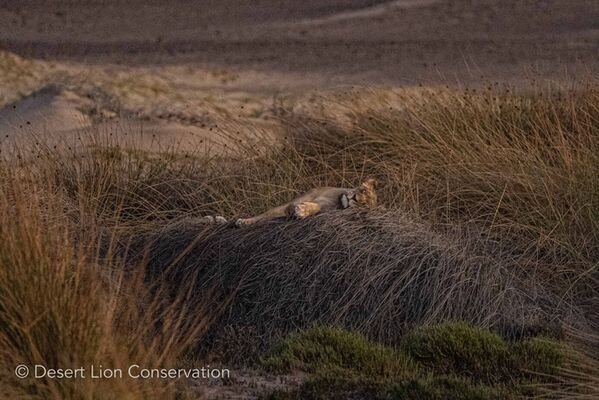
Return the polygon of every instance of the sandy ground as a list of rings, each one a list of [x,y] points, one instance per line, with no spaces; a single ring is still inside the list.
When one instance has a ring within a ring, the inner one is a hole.
[[[270,112],[274,101],[308,99],[315,93],[338,90],[345,87],[388,88],[439,85],[478,85],[488,82],[505,82],[516,85],[534,80],[585,80],[599,72],[599,2],[592,0],[479,0],[475,1],[411,0],[386,1],[366,0],[332,0],[326,1],[264,0],[242,1],[224,0],[176,1],[138,0],[68,1],[0,0],[0,149],[5,152],[31,134],[56,142],[55,136],[71,136],[82,130],[124,132],[123,125],[144,135],[138,135],[143,146],[154,149],[176,145],[187,149],[218,138],[223,126],[251,137],[259,131],[276,135],[276,124]]]
[[[222,132],[238,132],[246,137],[259,136],[273,136],[277,129],[269,111],[276,93],[269,87],[285,79],[281,76],[252,71],[240,73],[221,68],[193,67],[188,65],[130,66],[111,64],[91,65],[78,62],[53,61],[26,59],[13,53],[0,51],[0,122],[0,149],[6,153],[10,148],[28,141],[43,141],[48,144],[69,143],[82,136],[89,137],[101,132],[107,132],[117,140],[130,142],[135,136],[135,146],[155,150],[177,147],[182,150],[195,148],[206,142],[222,142]]]
[[[23,0],[18,1],[0,1],[0,47],[27,57],[84,61],[92,63],[116,62],[128,65],[173,64],[222,66],[242,70],[256,70],[299,74],[300,78],[317,75],[319,79],[309,79],[313,85],[356,83],[362,84],[383,83],[402,84],[479,81],[482,76],[488,79],[515,80],[537,73],[555,78],[583,70],[596,71],[599,36],[599,2],[592,0],[406,0],[392,1],[358,0],[299,1],[293,0],[258,0],[246,1],[224,0],[174,1],[140,0],[122,1],[112,0],[76,2]]]
[[[233,371],[230,379],[224,380],[215,380],[208,383],[199,382],[192,384],[191,389],[203,398],[226,400],[257,400],[274,391],[281,390],[290,390],[299,386],[306,378],[305,374],[299,372],[288,375],[271,375],[254,371],[247,369],[243,369],[238,371]]]

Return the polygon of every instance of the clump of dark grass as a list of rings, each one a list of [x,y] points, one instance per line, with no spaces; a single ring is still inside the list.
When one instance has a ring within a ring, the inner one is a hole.
[[[464,323],[446,324],[418,328],[402,339],[402,350],[420,362],[441,373],[446,373],[470,374],[480,380],[500,379],[513,372],[512,353],[508,344],[499,336],[489,331]]]
[[[512,346],[513,351],[515,355],[515,362],[520,370],[527,374],[552,376],[558,374],[560,370],[566,366],[566,355],[570,350],[554,340],[544,337],[535,337]]]
[[[273,372],[286,373],[300,371],[311,374],[309,378],[304,382],[298,390],[291,392],[277,392],[270,394],[270,398],[307,398],[339,399],[348,397],[379,398],[388,391],[389,382],[415,379],[418,374],[418,367],[409,356],[405,356],[393,348],[369,341],[362,335],[338,328],[318,326],[307,330],[291,334],[276,347],[262,363],[264,367]]]
[[[463,233],[441,235],[432,231],[427,225],[415,222],[396,211],[374,210],[364,212],[347,210],[318,215],[303,221],[273,221],[238,230],[232,226],[210,227],[197,220],[185,220],[166,226],[160,231],[127,239],[131,244],[127,258],[132,259],[148,250],[148,271],[170,281],[175,291],[181,282],[195,281],[194,300],[216,305],[224,294],[235,293],[227,313],[214,326],[214,335],[250,326],[262,348],[274,339],[299,327],[307,327],[314,323],[333,324],[357,330],[370,338],[397,344],[403,333],[415,325],[450,319],[467,321],[503,329],[503,321],[510,321],[517,327],[532,324],[546,324],[547,320],[538,312],[542,304],[554,304],[552,316],[560,311],[559,300],[537,286],[534,296],[522,289],[522,284],[508,269],[516,261],[510,251]],[[565,320],[575,310],[569,307],[560,314]],[[236,351],[237,356],[253,358],[246,350]],[[174,266],[167,274],[163,273],[164,265]]]

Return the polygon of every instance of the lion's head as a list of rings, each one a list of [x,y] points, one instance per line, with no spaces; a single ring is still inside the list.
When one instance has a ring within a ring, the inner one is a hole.
[[[356,207],[373,208],[377,206],[377,195],[375,190],[377,183],[375,179],[370,178],[365,181],[359,186],[349,191],[341,196],[341,203],[343,208]]]

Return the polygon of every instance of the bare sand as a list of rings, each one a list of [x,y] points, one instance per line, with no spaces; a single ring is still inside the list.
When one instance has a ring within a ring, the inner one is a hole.
[[[392,1],[358,0],[299,1],[293,0],[211,1],[109,0],[89,2],[21,0],[0,2],[0,47],[26,57],[130,65],[171,64],[233,68],[243,71],[255,70],[320,76],[311,85],[321,87],[325,84],[417,84],[478,81],[484,79],[518,80],[537,73],[548,77],[559,78],[585,70],[596,71],[599,40],[599,3],[593,0],[458,0],[448,1],[414,0]]]
[[[533,81],[584,81],[597,75],[599,68],[599,2],[591,0],[555,0],[531,1],[503,0],[400,0],[392,1],[360,0],[298,1],[294,0],[212,1],[105,0],[90,2],[20,0],[0,2],[0,150],[27,132],[43,137],[78,135],[76,130],[123,132],[123,125],[147,133],[141,141],[150,148],[179,144],[188,149],[219,137],[218,131],[225,126],[248,136],[266,132],[276,136],[277,124],[271,113],[273,104],[279,102],[305,108],[313,97],[341,91],[347,88],[373,90],[442,85],[479,85],[497,81],[517,86]]]

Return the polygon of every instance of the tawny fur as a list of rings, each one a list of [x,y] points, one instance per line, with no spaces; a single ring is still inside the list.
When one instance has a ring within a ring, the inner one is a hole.
[[[271,209],[259,215],[249,218],[236,220],[236,226],[246,226],[259,222],[284,217],[302,219],[320,212],[351,207],[356,207],[373,208],[377,206],[376,183],[375,179],[368,179],[359,186],[355,188],[337,188],[331,187],[315,188],[287,203]]]

